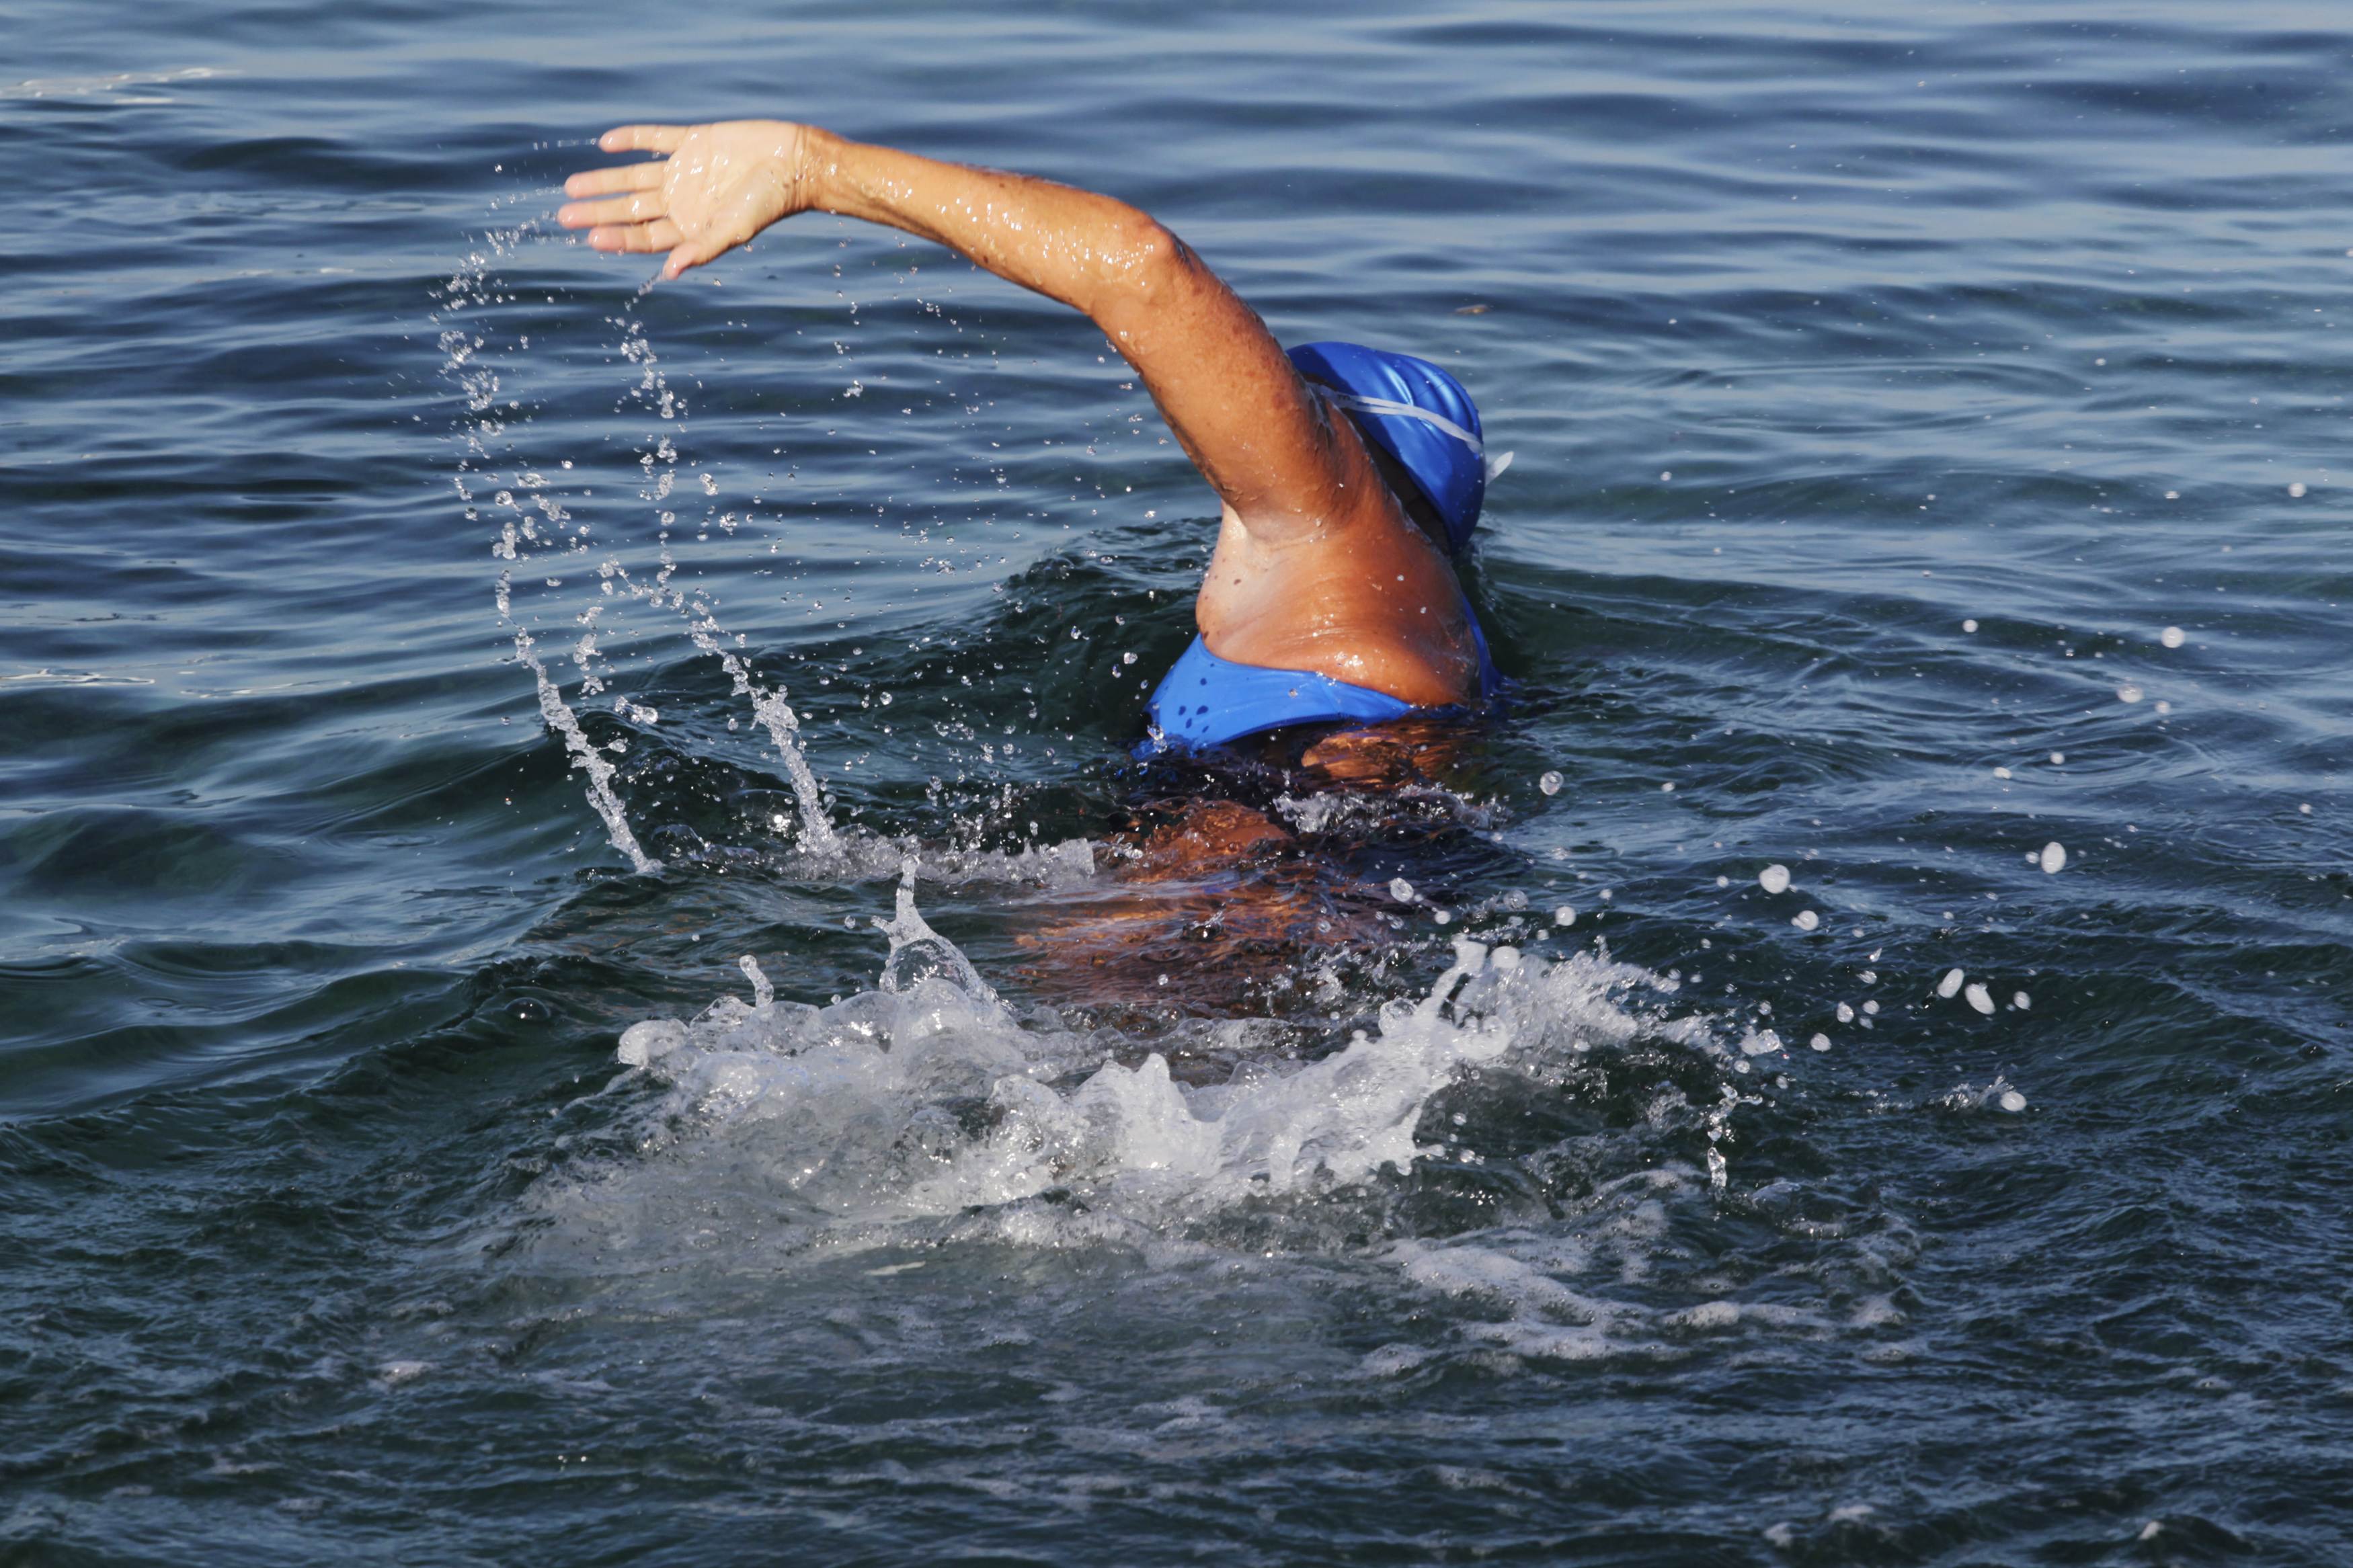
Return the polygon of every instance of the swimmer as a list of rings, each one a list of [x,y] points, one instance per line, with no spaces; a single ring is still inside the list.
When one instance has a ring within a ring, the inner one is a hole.
[[[664,158],[572,175],[559,218],[603,252],[665,253],[664,279],[709,263],[783,219],[811,209],[890,226],[944,246],[994,274],[1082,311],[1135,370],[1178,442],[1221,501],[1221,527],[1194,608],[1198,637],[1155,691],[1145,752],[1207,750],[1303,724],[1341,727],[1302,760],[1360,780],[1401,749],[1361,728],[1492,702],[1502,684],[1453,565],[1472,536],[1489,475],[1477,409],[1451,374],[1418,358],[1340,342],[1282,348],[1261,319],[1175,235],[1145,213],[1109,196],[1034,178],[933,160],[786,121],[742,121],[696,126],[632,125],[606,132],[601,149]]]

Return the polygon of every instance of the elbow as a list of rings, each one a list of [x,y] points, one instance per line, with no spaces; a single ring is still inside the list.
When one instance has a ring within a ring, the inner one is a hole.
[[[1111,226],[1097,255],[1101,308],[1104,311],[1119,311],[1124,308],[1149,310],[1166,301],[1190,283],[1201,268],[1198,258],[1172,231],[1143,212],[1131,212]]]

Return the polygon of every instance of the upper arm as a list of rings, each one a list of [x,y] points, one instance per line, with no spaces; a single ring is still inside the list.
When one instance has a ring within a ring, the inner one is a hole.
[[[1261,320],[1176,236],[1141,214],[1089,313],[1139,374],[1189,458],[1249,531],[1270,542],[1324,525],[1352,522],[1379,492],[1379,479],[1353,429],[1300,375]]]

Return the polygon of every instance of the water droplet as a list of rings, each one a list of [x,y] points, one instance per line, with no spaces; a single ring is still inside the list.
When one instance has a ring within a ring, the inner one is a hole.
[[[1828,1052],[1831,1047],[1831,1040],[1824,1035],[1817,1032],[1811,1036],[1809,1041],[1810,1047],[1816,1052]]]
[[[2006,766],[1996,766],[1993,770],[1993,774],[1996,778],[2007,780],[2012,778],[2013,775],[2010,769]]]
[[[1786,865],[1776,863],[1767,866],[1759,872],[1757,879],[1760,887],[1769,894],[1778,894],[1787,890],[1790,884],[1790,875]]]
[[[2295,481],[2288,486],[2288,494],[2295,499],[2302,499],[2307,494],[2307,487],[2303,481]]]
[[[2016,1114],[2027,1108],[2027,1098],[2015,1089],[2007,1089],[2000,1095],[1998,1104],[2003,1111]]]
[[[1964,990],[1964,998],[1969,1006],[1981,1015],[1989,1016],[1995,1011],[1995,1005],[1984,984],[1971,983]]]
[[[2040,868],[2047,874],[2054,874],[2063,869],[2067,862],[2067,852],[2062,845],[2054,841],[2045,845],[2039,856]]]
[[[2130,683],[2118,687],[2116,694],[2120,701],[2128,704],[2137,703],[2143,700],[2144,692],[2140,687]]]
[[[2049,754],[2049,760],[2052,765],[2057,766],[2065,764],[2065,756],[2063,752],[2054,751]]]
[[[1556,925],[1564,927],[1574,925],[1577,915],[1572,906],[1563,905],[1556,908],[1552,917]]]
[[[1940,998],[1948,999],[1957,994],[1965,979],[1965,973],[1957,967],[1948,971],[1937,984],[1936,994]]]
[[[1542,793],[1548,796],[1557,795],[1563,786],[1564,777],[1558,771],[1546,771],[1539,778],[1538,784]]]
[[[2177,626],[2168,626],[2163,629],[2159,635],[2159,640],[2162,646],[2168,648],[2179,648],[2186,642],[2186,635],[2182,629]]]
[[[2011,1001],[2012,1007],[2020,1011],[2031,1010],[2031,999],[2028,994],[2021,990],[2014,993]]]
[[[1808,910],[1801,911],[1792,919],[1792,924],[1802,931],[1810,931],[1816,930],[1820,924],[1820,915],[1815,910]]]
[[[1978,622],[1973,618],[1968,618],[1961,623],[1964,632],[1973,634],[1978,630]]]
[[[1406,879],[1399,877],[1392,880],[1388,885],[1388,890],[1393,899],[1401,902],[1412,902],[1416,896],[1414,888]]]
[[[1662,482],[1672,481],[1673,476],[1672,470],[1663,470],[1659,477]]]

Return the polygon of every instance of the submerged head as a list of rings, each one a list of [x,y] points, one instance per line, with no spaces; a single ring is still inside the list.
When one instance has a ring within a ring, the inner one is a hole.
[[[1356,423],[1384,475],[1419,523],[1457,554],[1466,547],[1476,525],[1488,477],[1479,414],[1465,388],[1446,370],[1419,358],[1350,343],[1327,342],[1304,344],[1288,351],[1293,364],[1311,382],[1326,387]]]

